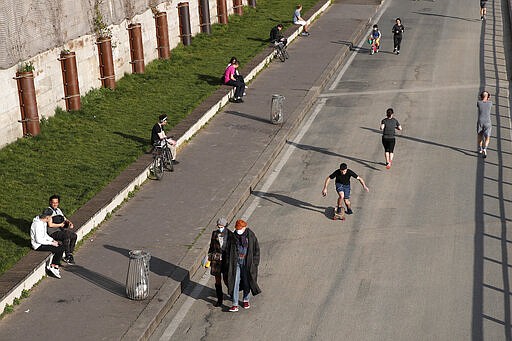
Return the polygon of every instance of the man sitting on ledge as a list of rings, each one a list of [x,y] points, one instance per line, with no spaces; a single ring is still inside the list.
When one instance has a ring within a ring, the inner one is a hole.
[[[53,274],[56,278],[61,278],[59,270],[60,262],[64,251],[64,247],[47,234],[47,224],[52,219],[53,209],[47,208],[39,215],[34,218],[30,229],[31,243],[34,250],[39,251],[49,251],[53,253],[51,264],[47,266],[47,270]]]

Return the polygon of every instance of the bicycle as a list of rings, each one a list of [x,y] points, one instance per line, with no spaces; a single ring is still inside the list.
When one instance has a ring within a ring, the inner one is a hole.
[[[274,43],[274,48],[275,58],[279,58],[282,62],[284,62],[289,58],[289,54],[288,54],[286,45],[284,43],[280,42],[278,43]]]
[[[163,177],[164,169],[172,172],[174,169],[172,158],[172,153],[166,142],[162,145],[154,146],[153,153],[153,159],[152,163],[150,167],[150,172],[154,174],[154,175],[159,181]]]

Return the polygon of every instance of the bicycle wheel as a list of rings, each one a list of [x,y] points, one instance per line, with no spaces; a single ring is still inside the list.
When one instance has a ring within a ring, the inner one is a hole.
[[[285,57],[285,59],[289,59],[289,55],[286,49],[283,50],[283,54]]]
[[[280,62],[285,62],[286,58],[285,53],[284,55],[285,51],[282,49],[278,49],[278,58],[282,61]]]
[[[163,157],[160,155],[156,155],[154,158],[153,163],[152,161],[151,171],[155,177],[159,180],[163,177],[164,167]]]
[[[163,154],[164,166],[166,170],[173,172],[174,168],[173,170],[172,154],[170,150],[171,149],[165,148],[163,152]]]

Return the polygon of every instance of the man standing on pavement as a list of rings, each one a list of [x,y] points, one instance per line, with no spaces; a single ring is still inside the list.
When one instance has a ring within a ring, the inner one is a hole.
[[[402,130],[400,123],[393,117],[394,113],[393,108],[388,108],[386,112],[386,117],[381,122],[380,129],[383,133],[382,138],[382,143],[384,147],[386,164],[386,168],[390,169],[392,164],[394,152],[395,142],[395,130]]]
[[[171,151],[173,164],[177,164],[179,163],[176,159],[176,141],[171,138],[167,137],[163,128],[167,123],[168,116],[165,114],[161,114],[157,123],[153,126],[151,134],[151,142],[153,146],[163,146],[166,142]]]
[[[232,296],[233,304],[229,311],[236,312],[239,310],[239,291],[243,290],[243,309],[250,309],[250,294],[251,292],[254,296],[262,292],[257,283],[258,269],[260,258],[260,251],[258,241],[253,231],[247,227],[247,222],[241,219],[236,221],[235,228],[235,232],[231,234],[228,240],[228,293]]]
[[[368,192],[369,190],[365,183],[363,179],[350,169],[348,169],[347,163],[341,163],[339,169],[335,171],[330,175],[326,178],[322,192],[323,197],[327,195],[327,187],[331,179],[335,179],[335,187],[338,194],[336,213],[341,214],[342,210],[342,205],[344,201],[346,208],[346,214],[352,214],[353,212],[351,208],[350,195],[350,178],[353,177],[359,181],[364,189]]]
[[[73,254],[77,239],[77,234],[73,230],[74,226],[72,222],[65,217],[59,206],[60,202],[60,195],[52,195],[49,199],[49,207],[52,211],[52,219],[48,223],[47,232],[53,239],[59,241],[63,245],[65,253],[64,261],[69,264],[75,264],[74,258]]]
[[[489,144],[492,130],[491,113],[492,103],[490,100],[490,93],[484,90],[480,95],[480,99],[477,103],[478,113],[477,130],[478,138],[477,136],[478,148],[479,148],[478,152],[485,158],[487,157],[487,148]]]

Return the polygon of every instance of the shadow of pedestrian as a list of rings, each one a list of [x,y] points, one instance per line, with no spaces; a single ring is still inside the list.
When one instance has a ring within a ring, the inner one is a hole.
[[[255,196],[263,199],[278,205],[282,206],[281,202],[299,208],[322,213],[326,210],[324,206],[319,206],[281,194],[268,192],[256,191],[250,192]]]
[[[80,277],[93,284],[114,294],[122,297],[126,297],[125,285],[119,282],[114,280],[94,271],[88,269],[79,265],[73,265],[65,268],[66,272],[72,273]]]
[[[476,151],[458,147],[451,146],[420,138],[409,136],[402,134],[400,135],[396,135],[396,138],[401,139],[409,140],[415,142],[423,143],[452,150],[463,154],[469,156],[477,157],[477,153]],[[362,129],[370,131],[378,134],[381,135],[382,133],[380,130],[372,128],[364,127],[359,127]]]
[[[195,282],[191,281],[189,271],[183,268],[168,262],[157,257],[151,256],[149,267],[151,272],[158,275],[171,278],[175,281],[180,283],[181,293],[185,294],[188,296],[192,297],[191,295],[193,288],[198,287],[201,293],[200,298],[207,302],[212,303],[215,301],[208,297],[215,297],[215,290]],[[129,253],[131,250],[111,245],[104,245],[105,248],[118,253],[129,258]]]
[[[367,168],[378,171],[382,171],[381,170],[371,165],[373,164],[378,165],[382,165],[382,162],[373,161],[349,156],[336,153],[331,151],[326,148],[302,144],[289,141],[286,141],[287,144],[295,146],[297,148],[307,151],[313,151],[321,153],[327,155],[347,159],[362,165]]]

